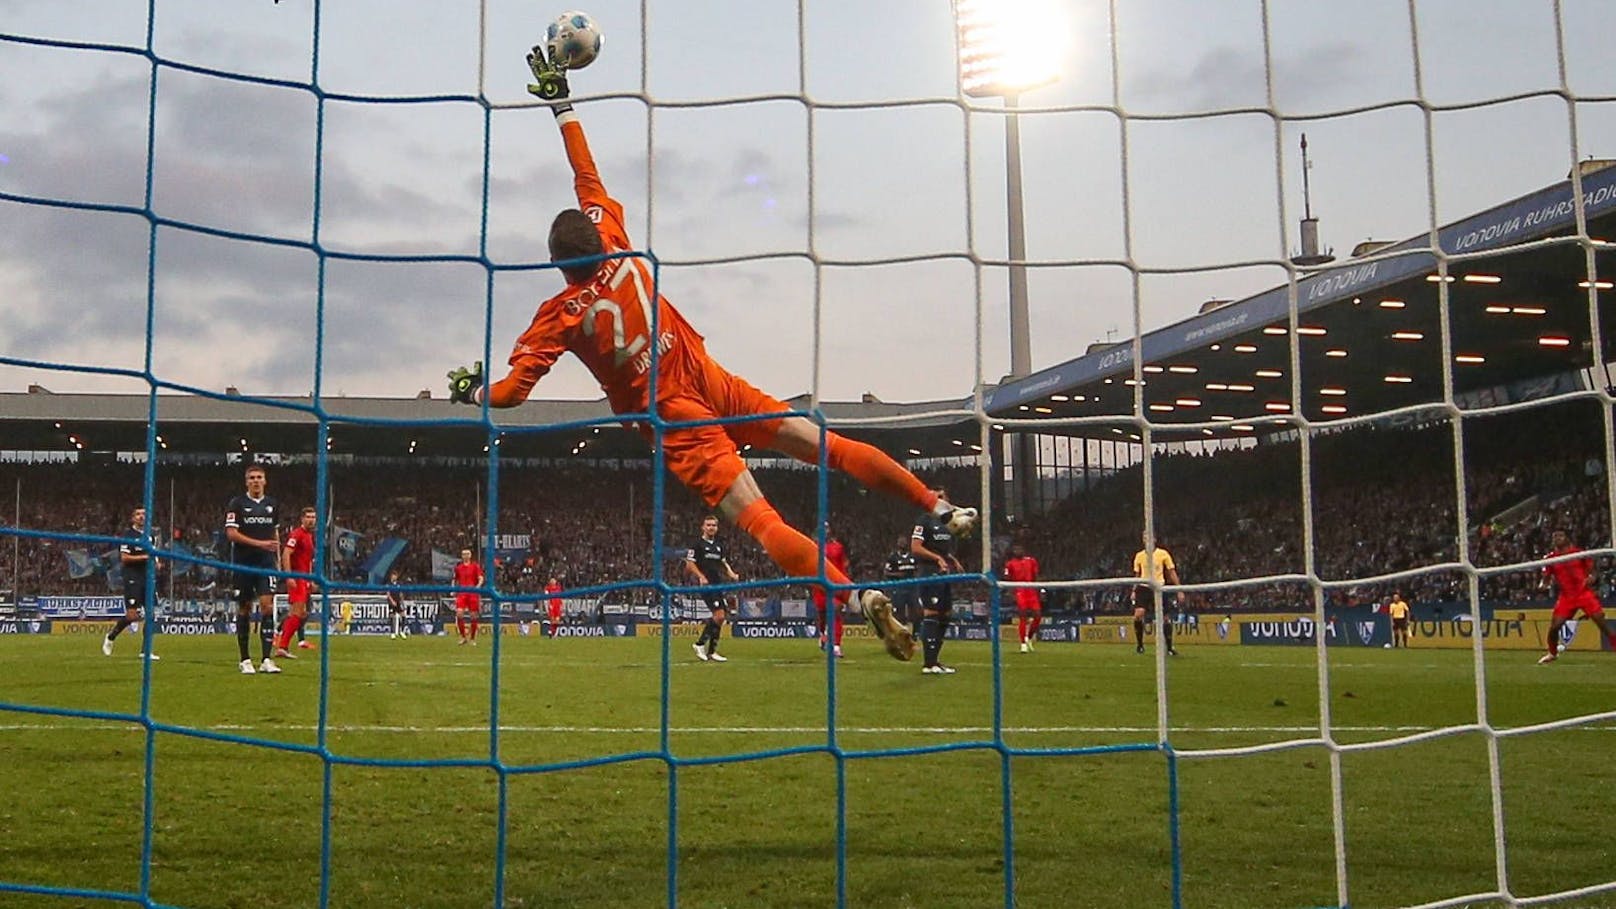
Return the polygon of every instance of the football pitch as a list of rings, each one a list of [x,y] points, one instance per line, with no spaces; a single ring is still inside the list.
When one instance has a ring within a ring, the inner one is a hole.
[[[1012,812],[1016,906],[1171,907],[1173,898],[1170,762],[1157,742],[1156,658],[1124,646],[1047,644],[1026,655],[1004,646],[997,711],[991,644],[950,642],[943,653],[959,674],[933,677],[886,658],[873,640],[851,639],[835,674],[834,745],[851,756],[841,764],[828,752],[827,661],[809,640],[725,640],[723,665],[696,662],[687,639],[655,637],[559,640],[506,636],[500,649],[497,734],[491,736],[493,641],[469,648],[445,638],[333,638],[328,643],[326,761],[307,748],[320,745],[321,653],[308,650],[277,677],[237,675],[233,638],[162,637],[149,700],[155,721],[189,730],[156,735],[150,885],[154,902],[179,907],[308,907],[320,904],[324,787],[330,787],[329,906],[345,907],[488,907],[494,900],[501,811],[505,819],[503,898],[508,907],[649,907],[669,902],[670,816],[677,821],[673,892],[682,907],[836,906],[841,855],[847,906],[975,907],[1005,905],[1004,807]],[[4,711],[0,722],[0,883],[134,893],[140,890],[146,736],[138,723]],[[1263,752],[1176,758],[1184,907],[1311,907],[1336,905],[1330,752],[1317,744]],[[1355,907],[1409,905],[1497,887],[1487,737],[1476,731],[1340,755],[1350,903]],[[1616,724],[1606,723],[1502,738],[1498,743],[1510,886],[1520,896],[1593,885],[1613,877],[1608,772]],[[1321,714],[1314,652],[1306,647],[1192,647],[1168,664],[1168,712],[1174,749],[1233,748],[1314,737]],[[1330,714],[1341,743],[1363,743],[1476,722],[1477,699],[1469,650],[1332,650]],[[121,714],[140,711],[142,665],[134,639],[103,658],[93,637],[60,635],[0,639],[0,702]],[[1616,709],[1616,659],[1579,652],[1548,668],[1521,651],[1488,654],[1486,697],[1495,726],[1516,727]],[[0,893],[0,905],[36,909],[117,904],[90,897]],[[1607,892],[1558,905],[1616,906]],[[364,761],[461,762],[456,766],[375,766]],[[1141,749],[1065,754],[1064,749],[1128,745]],[[996,716],[1008,752],[994,748]],[[290,747],[230,741],[242,736]]]

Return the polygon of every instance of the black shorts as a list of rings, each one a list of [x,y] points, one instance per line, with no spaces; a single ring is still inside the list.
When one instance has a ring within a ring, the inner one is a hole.
[[[716,593],[706,593],[702,595],[702,599],[709,611],[724,610],[728,610],[729,606],[727,600],[723,595]]]
[[[138,585],[126,583],[123,589],[123,595],[126,610],[141,610],[147,605],[145,583],[143,579]]]
[[[953,608],[951,584],[945,583],[920,585],[920,605],[923,610],[946,613],[951,612]]]
[[[402,604],[393,604],[389,603],[389,610],[390,614],[398,615],[402,615],[404,611]]]
[[[234,571],[232,581],[233,590],[232,599],[237,604],[251,604],[263,595],[273,595],[275,591],[275,578],[271,575],[263,575],[242,571]],[[270,566],[264,566],[267,570]]]
[[[1392,621],[1392,629],[1398,631],[1408,629],[1408,619],[1404,618],[1400,619],[1394,618]]]

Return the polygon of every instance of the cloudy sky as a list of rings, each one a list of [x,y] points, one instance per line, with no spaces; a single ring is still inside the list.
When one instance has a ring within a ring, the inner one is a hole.
[[[1054,0],[1040,30],[1059,41],[1061,80],[1023,96],[1022,135],[1035,368],[1185,317],[1210,297],[1240,297],[1284,281],[1276,261],[1295,249],[1301,202],[1298,136],[1310,139],[1314,212],[1338,255],[1365,238],[1400,239],[1562,179],[1574,157],[1615,156],[1616,78],[1605,38],[1616,31],[1616,4],[1598,0],[1552,0],[1417,0],[1296,1],[1252,0],[1119,0],[1114,24],[1103,0]],[[781,397],[816,388],[824,399],[928,400],[968,394],[977,378],[976,325],[982,323],[981,378],[994,382],[1008,367],[1005,253],[1004,118],[998,100],[965,100],[956,89],[952,16],[947,0],[695,0],[643,9],[637,0],[587,0],[608,36],[603,58],[571,81],[607,187],[627,206],[633,238],[663,261],[662,290],[703,332],[718,359]],[[152,111],[152,65],[145,55],[0,42],[0,193],[144,208],[150,128],[150,207],[162,218],[362,256],[478,256],[505,267],[542,262],[548,219],[572,203],[569,173],[550,114],[527,104],[524,52],[563,4],[467,0],[322,0],[316,53],[314,0],[156,0],[151,41],[162,60],[301,84],[275,87],[160,67]],[[316,333],[321,259],[312,249],[162,228],[157,233],[151,368],[171,382],[265,394],[309,392],[319,347],[322,393],[388,396],[443,389],[443,372],[484,352],[489,272],[477,263],[325,260],[323,332]],[[141,215],[0,203],[0,356],[141,368],[145,360],[150,230]],[[0,34],[145,48],[149,0],[0,0]],[[496,362],[559,279],[551,269],[494,272],[490,347]],[[0,389],[143,391],[133,380],[0,367]],[[592,378],[569,359],[535,393],[552,398],[598,398]],[[368,103],[372,99],[481,94],[495,107],[488,118],[474,102]],[[1126,259],[1146,273],[1136,295]]]

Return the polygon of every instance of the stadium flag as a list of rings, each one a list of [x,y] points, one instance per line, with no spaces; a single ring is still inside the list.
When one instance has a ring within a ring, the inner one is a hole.
[[[182,577],[190,571],[193,563],[178,558],[167,560],[165,564],[169,566],[170,574],[174,577]],[[179,557],[186,557],[194,555],[191,548],[182,542],[175,541],[172,546],[173,553]]]
[[[81,579],[89,577],[102,569],[98,559],[91,556],[87,550],[81,549],[69,549],[64,551],[68,566],[68,575],[70,579]]]
[[[359,542],[363,535],[356,531],[338,526],[333,525],[330,533],[331,561],[336,565],[344,565],[352,563],[357,557]]]
[[[454,556],[432,548],[431,553],[431,576],[434,581],[448,580],[452,579],[454,568],[457,560]]]
[[[393,564],[409,545],[406,539],[395,537],[385,537],[375,546],[360,566],[361,572],[365,574],[370,584],[378,584],[384,579]]]

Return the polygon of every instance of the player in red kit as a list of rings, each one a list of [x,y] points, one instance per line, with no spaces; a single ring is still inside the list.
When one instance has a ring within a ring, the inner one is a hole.
[[[282,545],[281,570],[303,574],[313,574],[313,560],[315,544],[313,535],[316,519],[316,510],[312,507],[304,507],[300,514],[299,525],[291,530]],[[292,577],[287,583],[289,614],[280,627],[273,654],[277,658],[296,659],[288,649],[293,635],[298,632],[306,621],[310,599],[316,588],[312,581]],[[300,648],[307,649],[313,646],[302,640]]]
[[[455,594],[456,627],[459,634],[459,644],[470,642],[475,645],[480,623],[480,595],[474,592],[462,591]],[[461,561],[454,567],[454,582],[457,587],[470,588],[481,587],[485,581],[482,567],[474,560],[472,549],[466,548],[461,551]]]
[[[1616,636],[1606,622],[1601,604],[1590,586],[1594,571],[1593,560],[1585,557],[1549,564],[1544,567],[1544,582],[1546,586],[1552,578],[1558,592],[1547,637],[1547,653],[1537,662],[1544,664],[1554,662],[1558,657],[1559,637],[1562,627],[1579,611],[1597,626],[1606,637],[1612,648],[1616,650]],[[1581,552],[1580,548],[1573,544],[1565,531],[1556,529],[1551,538],[1553,550],[1548,557],[1553,558]]]
[[[552,576],[544,589],[545,593],[552,595],[548,602],[548,613],[550,632],[550,637],[554,638],[558,637],[563,613],[563,601],[559,594],[564,590],[558,578]]]
[[[656,435],[643,423],[639,430],[655,441],[669,471],[719,513],[754,538],[775,564],[794,577],[818,577],[821,555],[813,540],[784,522],[737,451],[744,446],[773,450],[808,464],[823,462],[869,487],[946,521],[959,536],[969,534],[979,516],[974,508],[955,508],[879,448],[826,431],[822,437],[820,426],[721,366],[706,351],[703,337],[663,295],[651,261],[633,254],[622,205],[607,194],[569,95],[566,74],[550,64],[539,46],[527,59],[536,79],[528,90],[551,105],[572,171],[578,207],[561,211],[550,225],[547,247],[567,286],[541,305],[511,351],[507,376],[485,387],[481,364],[449,372],[451,401],[501,408],[519,406],[565,352],[576,356],[600,384],[614,413],[625,415],[653,412],[668,423],[699,423],[671,427]],[[878,626],[897,630],[886,595],[872,588],[863,592],[861,606]],[[850,584],[843,570],[827,565],[828,581],[838,585]],[[849,600],[850,587],[831,594],[839,604]],[[655,362],[655,401],[649,396]],[[719,424],[714,420],[745,417],[749,419]]]
[[[1014,589],[1014,598],[1018,619],[1018,631],[1020,642],[1020,652],[1031,652],[1041,620],[1042,607],[1038,589],[1030,587],[1019,587]],[[1036,583],[1039,578],[1039,566],[1036,558],[1028,555],[1019,543],[1011,547],[1010,556],[1005,563],[1002,571],[1004,580],[1025,583]]]
[[[849,560],[844,544],[833,535],[827,524],[826,531],[825,556],[828,576],[834,577],[833,570],[845,576],[850,576]],[[820,649],[824,649],[827,644],[827,600],[825,589],[819,586],[813,586],[811,592],[816,611],[816,626]],[[834,619],[831,623],[832,644],[834,655],[838,658],[842,656],[842,643],[844,632],[844,619],[841,608],[834,610]]]

